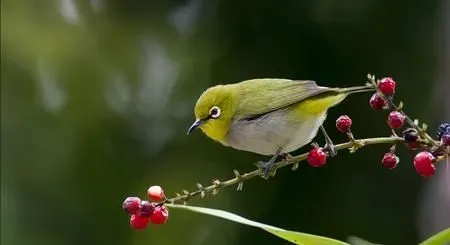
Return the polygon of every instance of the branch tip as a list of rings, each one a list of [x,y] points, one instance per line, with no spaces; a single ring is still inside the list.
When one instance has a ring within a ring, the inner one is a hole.
[[[237,187],[236,190],[238,191],[242,191],[244,182],[240,181],[242,182],[239,182]]]
[[[233,171],[235,176],[237,179],[241,179],[242,177],[242,175],[237,171],[239,170],[234,169]]]

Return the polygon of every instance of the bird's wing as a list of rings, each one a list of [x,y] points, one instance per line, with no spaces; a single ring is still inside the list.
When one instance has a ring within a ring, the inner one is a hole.
[[[312,96],[320,94],[329,91],[333,91],[336,89],[318,86],[314,81],[306,80],[300,81],[285,79],[257,79],[247,80],[240,83],[240,86],[236,86],[237,89],[238,99],[237,107],[235,113],[235,120],[248,120],[256,118],[273,111],[296,103]]]

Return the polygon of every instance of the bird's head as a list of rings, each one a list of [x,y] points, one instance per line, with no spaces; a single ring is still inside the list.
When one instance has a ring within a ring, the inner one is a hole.
[[[188,134],[195,130],[196,128],[200,128],[207,136],[219,142],[223,143],[230,127],[233,119],[236,107],[236,92],[231,85],[217,85],[204,91],[199,98],[196,103],[194,111],[196,119],[189,129]]]

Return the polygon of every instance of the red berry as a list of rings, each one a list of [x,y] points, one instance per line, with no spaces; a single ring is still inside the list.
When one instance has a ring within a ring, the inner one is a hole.
[[[441,141],[443,145],[448,146],[450,145],[450,133],[445,133],[445,134],[441,136]]]
[[[144,200],[145,201],[141,201],[141,208],[138,212],[139,215],[144,217],[148,217],[151,216],[154,210],[154,204],[153,204],[149,202]]]
[[[350,117],[346,115],[341,115],[336,121],[336,126],[338,130],[345,133],[346,132],[348,132],[352,124],[352,121]]]
[[[401,128],[403,125],[405,120],[405,116],[401,113],[397,111],[393,111],[389,114],[387,122],[390,128],[395,129]]]
[[[315,167],[319,167],[323,166],[326,163],[327,155],[323,150],[322,148],[314,148],[310,150],[310,151],[307,158],[307,162],[308,162],[310,166]]]
[[[163,189],[159,186],[154,185],[156,186],[152,186],[147,190],[147,194],[149,198],[153,201],[158,202],[162,201],[164,198],[164,193]]]
[[[381,97],[381,96],[376,93],[374,94],[373,94],[369,101],[369,105],[376,111],[378,111],[382,109],[387,109],[387,101]]]
[[[430,152],[426,151],[423,151],[419,153],[414,157],[414,165],[416,170],[420,175],[424,177],[428,177],[434,175],[436,170],[433,161],[435,158]]]
[[[389,169],[393,169],[396,168],[399,162],[399,158],[393,153],[386,153],[383,158],[382,161],[382,166]]]
[[[168,220],[169,214],[167,207],[163,206],[156,206],[153,213],[150,217],[150,221],[154,224],[163,224]]]
[[[140,198],[136,197],[127,197],[123,203],[123,210],[129,213],[130,214],[136,214],[141,208],[141,202]]]
[[[141,216],[139,215],[133,214],[130,219],[130,225],[133,229],[142,230],[140,229],[145,229],[148,225],[149,221],[150,221],[148,217]]]
[[[386,95],[391,95],[395,93],[396,82],[391,78],[389,77],[384,77],[386,78],[382,78],[380,82],[379,80],[378,87],[383,94]]]

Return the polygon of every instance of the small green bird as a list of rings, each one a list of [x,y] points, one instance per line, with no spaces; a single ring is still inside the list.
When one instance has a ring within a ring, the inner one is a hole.
[[[288,154],[311,142],[321,128],[325,136],[330,154],[334,153],[333,145],[322,125],[326,118],[328,109],[342,102],[349,94],[375,90],[368,86],[361,86],[345,88],[333,88],[318,86],[316,82],[307,80],[299,81],[295,80],[263,78],[247,80],[237,83],[210,87],[202,93],[195,105],[195,121],[189,129],[188,134],[197,128],[201,129],[207,136],[223,145],[240,150],[252,152],[263,155],[273,155],[269,162],[259,164],[264,170],[263,176],[270,172],[278,156]]]

